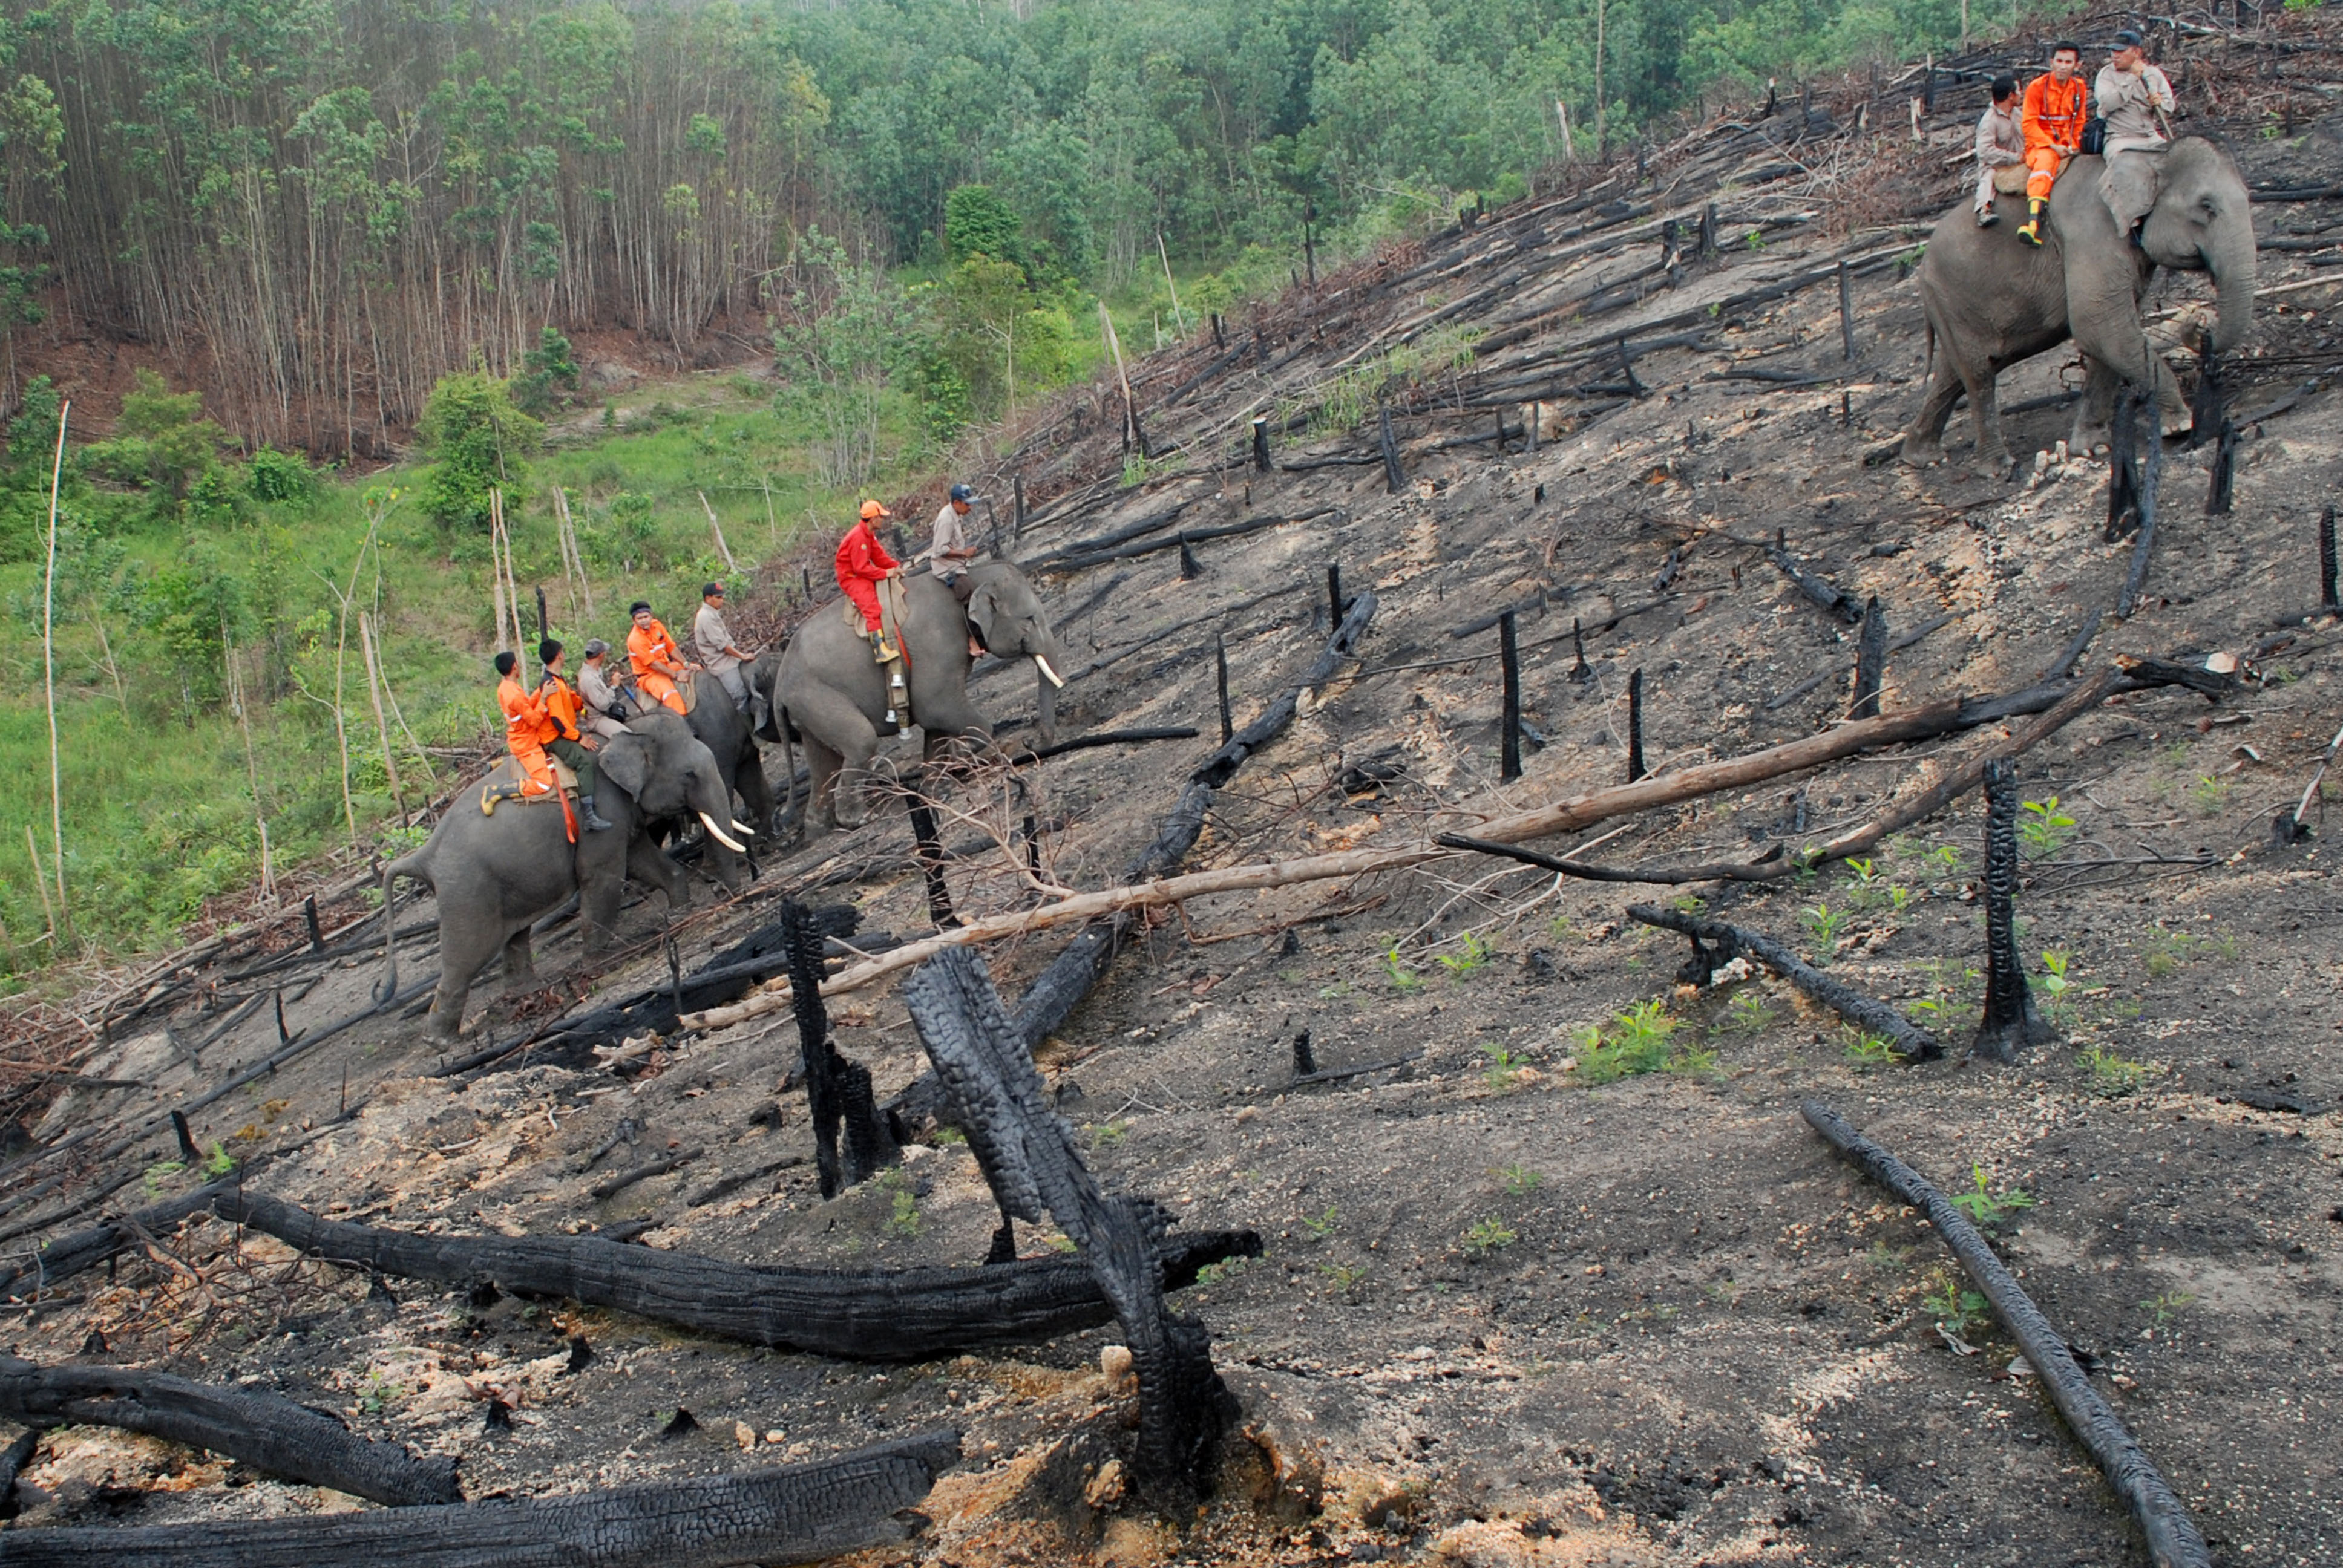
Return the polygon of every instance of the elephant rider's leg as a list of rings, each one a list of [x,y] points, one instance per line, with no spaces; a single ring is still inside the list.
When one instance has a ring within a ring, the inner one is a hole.
[[[964,615],[972,598],[975,587],[974,578],[964,570],[940,578],[950,591]],[[987,649],[973,622],[968,624],[968,651],[972,660],[981,658]]]
[[[2025,156],[2028,175],[2026,189],[2029,214],[2027,222],[2017,231],[2026,243],[2038,246],[2042,244],[2040,226],[2045,208],[2065,162],[2065,156],[2056,148],[2028,149]]]
[[[1996,205],[1995,169],[1988,166],[1980,169],[1973,198],[1973,208],[1980,226],[1989,226],[1996,219]]]
[[[638,687],[645,698],[661,703],[679,717],[686,715],[686,707],[673,681],[665,675],[652,672],[638,675]]]
[[[739,667],[735,664],[728,668],[711,668],[709,673],[714,675],[738,709],[745,714],[749,711],[749,688]]]
[[[857,578],[848,578],[841,580],[841,587],[863,618],[865,635],[873,647],[877,662],[887,663],[887,654],[880,608],[875,586],[868,580]]]
[[[538,743],[515,739],[508,736],[508,749],[520,771],[522,794],[528,796],[549,794],[556,789],[556,779],[546,750]]]
[[[583,824],[588,831],[606,831],[613,825],[599,815],[596,808],[598,777],[594,754],[578,741],[558,738],[548,748],[553,756],[570,768],[578,780],[578,801]]]

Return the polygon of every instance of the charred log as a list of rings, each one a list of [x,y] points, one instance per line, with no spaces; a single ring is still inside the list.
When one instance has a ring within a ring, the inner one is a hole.
[[[1765,548],[1766,558],[1792,581],[1801,594],[1849,626],[1862,621],[1865,606],[1853,595],[1806,569],[1786,548],[1785,537],[1777,530],[1776,541]]]
[[[789,900],[780,910],[792,991],[791,1003],[799,1038],[802,1068],[816,1141],[819,1181],[822,1198],[833,1198],[847,1186],[856,1185],[897,1157],[891,1131],[877,1111],[868,1067],[843,1058],[834,1046],[820,994],[820,940],[804,907]],[[843,1160],[839,1144],[842,1128],[846,1142]]]
[[[2211,1568],[2210,1553],[2185,1508],[2146,1453],[2088,1382],[2065,1339],[2032,1302],[1973,1224],[1934,1185],[1818,1101],[1806,1101],[1801,1112],[1812,1127],[1877,1183],[1922,1212],[1982,1292],[2043,1382],[2058,1412],[2139,1522],[2157,1568]]]
[[[151,1435],[236,1459],[272,1474],[393,1505],[447,1503],[462,1498],[452,1457],[417,1458],[397,1444],[373,1442],[350,1432],[338,1421],[277,1395],[248,1389],[216,1387],[157,1372],[82,1364],[45,1367],[11,1356],[0,1356],[0,1418],[44,1428],[73,1424],[104,1425]]]
[[[215,1213],[277,1237],[302,1252],[347,1267],[465,1288],[488,1281],[508,1294],[575,1300],[746,1343],[873,1362],[917,1360],[956,1352],[1043,1342],[1112,1321],[1115,1310],[1078,1260],[1052,1257],[984,1271],[937,1268],[839,1272],[752,1266],[618,1242],[600,1236],[469,1237],[423,1234],[328,1220],[292,1204],[256,1194],[227,1192],[215,1199]],[[1260,1239],[1252,1231],[1212,1231],[1165,1238],[1159,1251],[1168,1284],[1192,1284],[1199,1269],[1229,1257],[1258,1255]]]
[[[602,1568],[692,1568],[825,1558],[904,1536],[897,1514],[921,1501],[959,1453],[959,1434],[945,1431],[878,1444],[820,1462],[719,1477],[676,1479],[543,1499],[508,1499],[383,1512],[190,1523],[154,1528],[13,1530],[0,1545],[0,1560],[13,1568],[106,1568],[134,1562],[145,1568],[310,1568],[320,1563],[397,1563],[405,1568],[494,1568],[517,1563],[563,1563]]]
[[[1886,1039],[1900,1058],[1908,1060],[1936,1060],[1945,1054],[1935,1040],[1882,1000],[1862,993],[1805,962],[1785,946],[1755,931],[1726,922],[1689,916],[1647,905],[1630,905],[1626,913],[1639,923],[1677,931],[1692,940],[1692,956],[1677,977],[1686,984],[1707,985],[1715,969],[1745,953],[1868,1034]]]
[[[1213,1369],[1203,1325],[1167,1311],[1157,1257],[1162,1220],[1151,1203],[1105,1196],[1074,1149],[1071,1130],[1048,1107],[1044,1086],[980,958],[960,948],[938,955],[917,970],[903,989],[907,1005],[961,1127],[1005,1214],[1037,1221],[1046,1211],[1076,1243],[1100,1290],[1113,1304],[1133,1357],[1140,1390],[1141,1418],[1134,1473],[1145,1495],[1168,1515],[1185,1519],[1210,1482],[1222,1433],[1237,1416],[1237,1405]]]
[[[1868,599],[1862,627],[1854,678],[1853,698],[1848,717],[1855,720],[1878,717],[1889,641],[1885,614],[1875,594]]]

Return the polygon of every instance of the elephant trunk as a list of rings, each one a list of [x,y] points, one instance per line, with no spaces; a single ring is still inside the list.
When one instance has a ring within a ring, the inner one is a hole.
[[[2217,295],[2217,312],[2209,344],[2214,352],[2227,352],[2242,341],[2252,323],[2256,290],[2257,260],[2254,240],[2248,226],[2234,234],[2225,233],[2221,242],[2205,256]]]

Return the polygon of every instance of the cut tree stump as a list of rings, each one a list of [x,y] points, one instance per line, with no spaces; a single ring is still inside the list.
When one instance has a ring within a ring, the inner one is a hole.
[[[820,1462],[715,1477],[662,1480],[597,1492],[397,1510],[249,1520],[193,1522],[152,1528],[13,1530],[0,1534],[0,1568],[316,1568],[320,1564],[397,1563],[402,1568],[726,1568],[752,1563],[805,1562],[902,1539],[908,1532],[895,1515],[924,1500],[939,1473],[960,1456],[960,1434],[947,1431],[877,1444]]]
[[[1115,1310],[1078,1260],[1063,1258],[1022,1261],[995,1268],[838,1272],[754,1266],[626,1244],[594,1236],[465,1237],[424,1234],[327,1220],[296,1205],[248,1192],[219,1194],[214,1212],[270,1234],[305,1253],[346,1266],[465,1288],[485,1282],[517,1295],[570,1299],[748,1343],[867,1361],[909,1361],[990,1347],[1038,1343],[1112,1321]],[[1252,1231],[1212,1231],[1163,1239],[1160,1254],[1167,1285],[1185,1286],[1211,1262],[1259,1254],[1260,1239]]]
[[[460,1502],[455,1458],[417,1458],[397,1444],[372,1442],[349,1432],[339,1421],[271,1392],[209,1385],[162,1372],[91,1364],[45,1367],[13,1356],[0,1356],[0,1418],[43,1428],[74,1424],[104,1425],[158,1437],[235,1459],[274,1475],[397,1506]]]

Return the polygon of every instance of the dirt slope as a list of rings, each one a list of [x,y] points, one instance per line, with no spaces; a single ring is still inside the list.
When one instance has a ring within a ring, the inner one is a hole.
[[[1794,941],[1964,1044],[1980,992],[1976,799],[1810,886],[1622,890],[1464,858],[1372,883],[1191,902],[1120,960],[1040,1058],[1111,1183],[1162,1199],[1184,1222],[1253,1225],[1269,1254],[1183,1295],[1247,1408],[1225,1485],[1208,1513],[1178,1535],[1115,1499],[1100,1469],[1127,1438],[1128,1403],[1097,1372],[1110,1331],[1021,1354],[877,1369],[739,1348],[556,1304],[367,1282],[213,1223],[86,1276],[18,1323],[18,1353],[164,1362],[342,1409],[361,1430],[462,1455],[468,1493],[541,1493],[829,1452],[946,1422],[970,1461],[930,1498],[913,1562],[2046,1564],[2146,1562],[2126,1518],[1915,1218],[1829,1157],[1795,1114],[1804,1096],[1826,1100],[1946,1187],[2005,1199],[2002,1249],[2053,1322],[2099,1361],[2098,1384],[2195,1512],[2220,1562],[2323,1564],[2343,1553],[2337,902],[2322,842],[2274,846],[2269,823],[2291,803],[2339,719],[2314,523],[2338,487],[2330,251],[2270,250],[2253,343],[2230,366],[2232,408],[2323,388],[2248,427],[2234,511],[2201,516],[2209,448],[2168,455],[2148,603],[2097,638],[2086,668],[2118,653],[2249,661],[2245,695],[2216,705],[2187,691],[2127,697],[2077,721],[2021,763],[2042,811],[2020,900],[2027,963],[2065,1037],[2016,1066],[1870,1065],[1836,1023],[1764,980],[1678,990],[1676,942],[1624,919],[1624,905],[1694,893],[1726,917]],[[1925,362],[1916,303],[1895,263],[1953,186],[1976,87],[1940,88],[1931,140],[1841,135],[1854,106],[1795,107],[1753,129],[1718,126],[1608,186],[1522,206],[1329,282],[1248,325],[1141,365],[1135,377],[1151,445],[1178,449],[1123,473],[1119,403],[1101,389],[1030,436],[1013,464],[1038,499],[1017,555],[1035,562],[1182,507],[1135,544],[1272,514],[1310,519],[1055,573],[1046,580],[1081,668],[1061,715],[1069,729],[1192,722],[1194,742],[1074,753],[1028,770],[1049,876],[1068,886],[1111,881],[1212,742],[1213,648],[1223,641],[1239,725],[1302,670],[1324,641],[1324,567],[1380,597],[1363,659],[1222,792],[1192,867],[1403,843],[1624,775],[1627,676],[1644,671],[1644,752],[1652,767],[1735,755],[1813,731],[1845,712],[1850,630],[1797,597],[1757,547],[1781,530],[1801,559],[1926,636],[1893,658],[1889,708],[2029,684],[2114,597],[2132,548],[2102,538],[2105,461],[2052,462],[2017,482],[1866,463],[1916,405]],[[810,1151],[785,1014],[663,1052],[654,1075],[536,1066],[462,1081],[421,1076],[439,1060],[415,1021],[371,1021],[195,1117],[197,1138],[265,1149],[318,1134],[254,1177],[267,1191],[390,1225],[543,1232],[653,1220],[645,1241],[748,1261],[834,1266],[973,1263],[995,1221],[964,1146],[921,1145],[898,1171],[823,1203],[803,1165],[694,1206],[719,1177]],[[1620,866],[1745,858],[1869,816],[1927,757],[1962,755],[1981,737],[1879,756],[1541,846]],[[28,1478],[50,1495],[26,1520],[152,1522],[344,1505],[133,1439],[58,1433]],[[2331,181],[2343,121],[2309,84],[2336,73],[2312,21],[2274,89],[2262,55],[2192,45],[2183,91],[2220,116],[2250,184]],[[877,856],[850,895],[868,930],[926,928],[900,818],[818,842],[766,873],[750,900],[683,929],[687,966],[770,917],[774,894]],[[85,1070],[189,1096],[275,1047],[269,1010],[176,1063],[159,1033]],[[1517,783],[1498,782],[1495,633],[1450,636],[1520,604],[1525,711],[1544,739]],[[885,990],[840,1000],[841,1042],[884,1094],[925,1064]],[[1584,1032],[1632,1013],[1674,1069],[1599,1083]],[[1406,485],[1387,491],[1373,420],[1313,438],[1305,416],[1390,399]],[[370,960],[287,1003],[297,1025],[364,1006]],[[1008,907],[1020,890],[978,856],[953,868],[963,914]],[[2343,219],[2343,203],[2266,203],[2265,235],[2310,239]],[[662,1150],[707,1151],[596,1203],[586,1189]],[[656,903],[631,916],[647,946],[602,993],[665,972]],[[1664,230],[1688,236],[1714,200],[1721,254],[1660,265]],[[1003,990],[1021,985],[1056,950],[1048,938],[990,953]],[[78,1091],[43,1135],[146,1111]],[[1321,1086],[1297,1087],[1292,1040],[1305,1030],[1319,1067],[1398,1064]],[[1851,260],[1855,357],[1842,359],[1833,266]],[[2012,444],[2053,450],[2063,408],[2018,415]],[[2271,92],[2297,95],[2297,136],[2255,135]],[[1256,412],[1277,425],[1277,472],[1244,467]],[[2004,380],[2006,402],[2061,382],[2048,356]],[[1031,711],[1021,675],[979,686],[1002,717]],[[1523,451],[1519,404],[1543,396],[1555,419]],[[514,1004],[496,1004],[475,1031],[501,1038]],[[2185,304],[2187,280],[2160,283],[2153,309]],[[510,1429],[487,1427],[490,1395],[515,1407]]]

